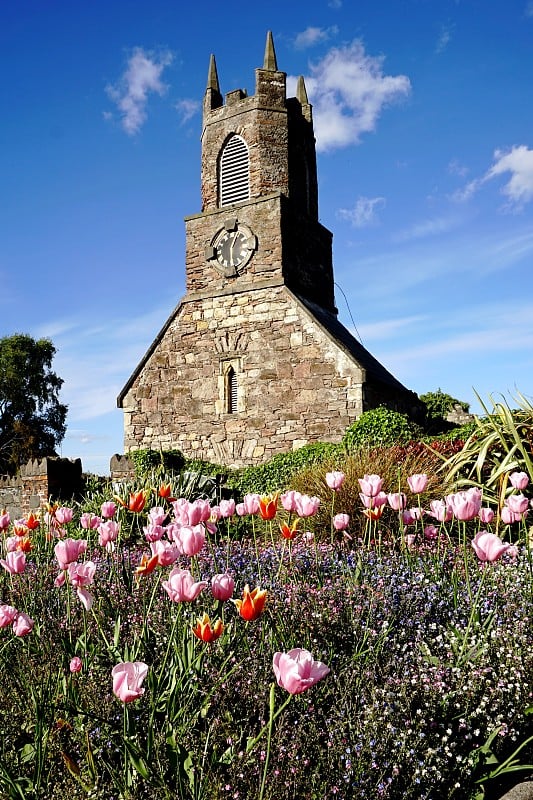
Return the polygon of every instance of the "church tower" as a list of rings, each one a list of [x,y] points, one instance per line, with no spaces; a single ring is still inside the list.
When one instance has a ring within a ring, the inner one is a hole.
[[[263,66],[255,71],[255,95],[236,89],[222,97],[215,59],[211,56],[203,108],[201,175],[202,211],[186,218],[186,293],[117,399],[125,417],[125,452],[134,449],[181,449],[186,455],[235,466],[263,462],[273,455],[313,441],[336,441],[364,409],[383,404],[411,413],[417,412],[418,398],[404,387],[339,323],[335,306],[331,233],[318,222],[318,185],[312,113],[303,78],[299,78],[295,98],[286,97],[286,73],[279,71],[271,33],[267,35]]]

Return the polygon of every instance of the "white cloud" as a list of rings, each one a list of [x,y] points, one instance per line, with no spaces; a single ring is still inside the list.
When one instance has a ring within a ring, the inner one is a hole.
[[[198,101],[190,99],[182,99],[176,103],[175,107],[179,114],[181,123],[183,124],[190,120],[197,112],[201,107],[201,103]]]
[[[338,9],[342,7],[342,0],[330,0],[328,4],[329,7],[334,9]]]
[[[121,119],[122,126],[128,135],[133,135],[138,132],[146,120],[147,115],[146,110],[149,93],[163,95],[167,87],[161,80],[163,69],[170,64],[173,58],[171,53],[167,51],[157,55],[146,52],[141,48],[136,48],[128,61],[127,67],[117,84],[106,86],[106,91],[109,97],[117,106]]]
[[[377,220],[376,213],[377,209],[385,205],[385,198],[381,197],[377,197],[371,198],[359,196],[353,209],[339,209],[337,213],[340,218],[349,221],[353,227],[360,228],[375,224]]]
[[[314,124],[318,150],[325,151],[358,143],[362,134],[373,130],[384,107],[405,97],[410,93],[411,85],[407,75],[391,76],[383,74],[384,56],[374,57],[367,55],[360,39],[347,46],[331,49],[321,61],[311,65],[311,77],[306,78],[308,93],[314,106]]]
[[[494,153],[495,162],[486,175],[486,180],[505,173],[511,173],[511,177],[501,190],[503,194],[507,196],[511,204],[519,208],[525,203],[533,199],[533,149],[529,149],[524,145],[513,147],[509,152],[498,150]]]
[[[526,5],[525,12],[525,16],[531,18],[533,18],[533,0],[529,0],[529,1]]]
[[[328,28],[311,27],[311,26],[295,36],[295,45],[296,49],[305,49],[314,45],[320,42],[327,41],[332,36],[336,35],[339,32],[337,26],[332,26]]]
[[[470,199],[484,184],[493,178],[511,172],[511,177],[500,190],[509,200],[508,208],[521,209],[525,203],[533,200],[533,149],[529,149],[526,145],[513,146],[509,151],[498,150],[494,151],[494,163],[484,175],[471,181],[452,195],[454,200],[463,201]]]

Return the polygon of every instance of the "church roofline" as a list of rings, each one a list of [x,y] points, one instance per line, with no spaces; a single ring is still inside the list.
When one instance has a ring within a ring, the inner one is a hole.
[[[366,373],[366,380],[370,378],[403,393],[408,392],[416,396],[414,392],[410,391],[372,355],[350,332],[338,319],[336,315],[301,297],[287,287],[283,281],[266,281],[264,285],[242,288],[245,292],[262,291],[266,288],[282,287],[308,316],[313,320],[338,347]],[[162,340],[167,330],[179,313],[184,304],[201,300],[205,296],[212,296],[211,292],[198,294],[188,294],[182,297],[160,330],[121,391],[117,398],[117,408],[123,408],[124,399],[137,377],[143,370],[147,362]],[[232,289],[218,294],[231,294],[235,291]]]

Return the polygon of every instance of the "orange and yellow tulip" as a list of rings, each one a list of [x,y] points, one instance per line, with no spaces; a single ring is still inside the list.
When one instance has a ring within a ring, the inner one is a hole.
[[[261,590],[258,586],[250,592],[249,586],[248,584],[244,587],[242,600],[238,599],[233,601],[237,607],[240,616],[247,621],[252,621],[258,618],[264,610],[267,594],[266,590]]]
[[[152,573],[158,564],[159,559],[158,555],[150,556],[144,553],[139,564],[135,571],[137,578]]]
[[[220,637],[224,629],[224,626],[221,619],[219,619],[212,625],[209,616],[204,612],[203,618],[197,620],[196,626],[192,629],[195,636],[201,640],[208,643],[215,641]]]
[[[290,526],[285,522],[279,524],[280,531],[284,539],[289,540],[293,540],[297,535],[300,532],[297,526],[301,520],[297,517]]]
[[[263,520],[272,520],[277,514],[278,492],[273,495],[263,496],[259,498],[259,513]]]

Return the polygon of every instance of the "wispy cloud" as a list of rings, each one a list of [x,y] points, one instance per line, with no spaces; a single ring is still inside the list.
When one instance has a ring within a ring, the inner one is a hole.
[[[468,167],[460,163],[458,159],[452,159],[448,165],[448,172],[453,175],[456,175],[463,178],[467,175],[469,171]]]
[[[294,42],[296,49],[305,49],[321,42],[327,41],[338,33],[338,29],[337,26],[332,26],[327,28],[309,27],[297,35]]]
[[[408,229],[398,233],[393,237],[394,241],[400,242],[429,237],[436,236],[446,233],[460,225],[461,221],[457,218],[453,217],[438,217],[417,223]]]
[[[352,209],[339,209],[337,213],[338,217],[342,219],[348,220],[353,227],[358,228],[366,227],[377,223],[377,210],[385,205],[385,198],[381,197],[377,197],[371,198],[360,196]]]
[[[158,54],[147,52],[142,48],[136,48],[128,61],[126,69],[116,84],[106,86],[106,91],[110,99],[116,104],[121,120],[121,125],[128,135],[134,135],[140,130],[147,117],[146,109],[149,96],[152,92],[162,96],[168,88],[162,81],[163,70],[172,62],[173,56],[168,50]]]
[[[513,146],[509,151],[497,149],[494,153],[494,162],[484,175],[471,181],[453,195],[453,199],[460,201],[465,201],[469,199],[486,183],[493,178],[510,173],[511,176],[500,191],[508,198],[507,210],[521,210],[524,205],[533,199],[533,149],[529,149],[526,145]]]
[[[184,124],[192,118],[201,108],[201,103],[198,101],[190,99],[182,99],[175,104],[175,107],[179,115],[181,124]]]
[[[311,76],[305,79],[311,101],[314,105],[314,124],[318,150],[325,151],[358,143],[362,134],[374,130],[380,115],[385,107],[408,96],[411,90],[410,80],[406,75],[391,76],[383,73],[384,57],[367,56],[362,41],[356,40],[346,47],[332,48],[323,59],[311,65]]]
[[[525,10],[525,16],[529,18],[533,18],[533,0],[529,0],[526,5]]]
[[[54,369],[64,381],[60,397],[69,407],[68,420],[69,426],[82,427],[84,422],[103,416],[116,409],[116,397],[169,314],[169,309],[154,308],[142,316],[136,317],[134,322],[130,319],[117,317],[96,326],[90,316],[86,318],[52,320],[40,328],[37,335],[51,337],[58,352],[54,360]]]
[[[445,51],[451,39],[452,30],[453,30],[452,26],[442,26],[438,40],[435,49],[435,53],[439,54]]]

